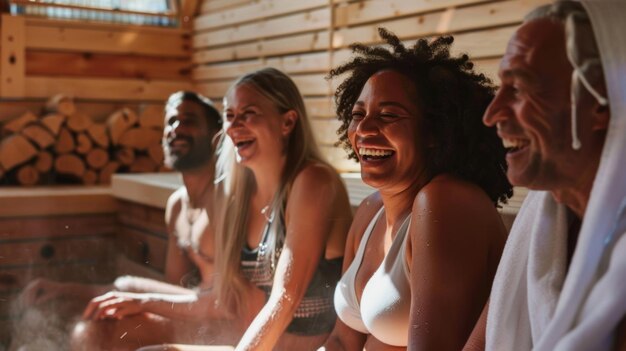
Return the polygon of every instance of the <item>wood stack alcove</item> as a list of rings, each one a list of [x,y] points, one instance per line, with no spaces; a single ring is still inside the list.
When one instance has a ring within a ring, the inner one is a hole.
[[[0,179],[5,184],[31,186],[35,185],[76,183],[89,185],[110,183],[111,174],[118,172],[130,172],[134,173],[164,171],[168,170],[162,166],[163,154],[161,142],[163,119],[161,110],[153,107],[145,107],[139,113],[130,108],[123,108],[115,111],[103,122],[94,122],[92,118],[78,110],[71,98],[63,95],[57,95],[49,100],[42,112],[38,114],[28,111],[2,126],[0,149]]]

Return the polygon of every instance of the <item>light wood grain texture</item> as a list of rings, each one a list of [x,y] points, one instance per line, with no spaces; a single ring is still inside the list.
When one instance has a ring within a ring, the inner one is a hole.
[[[99,178],[99,183],[102,184],[110,184],[112,176],[116,173],[121,166],[119,162],[116,161],[112,161],[107,164],[101,171],[100,169]]]
[[[121,146],[126,147],[132,148],[136,150],[146,150],[152,145],[159,145],[162,136],[162,132],[158,130],[148,127],[137,127],[126,130],[121,137],[118,144]]]
[[[345,6],[340,6],[336,8],[335,13],[334,24],[338,27],[358,24],[360,23],[378,21],[384,19],[426,12],[461,5],[467,5],[475,3],[484,2],[484,0],[415,0],[411,1],[401,0],[371,0],[367,1],[362,1],[351,3]]]
[[[39,172],[34,166],[30,165],[25,165],[20,167],[18,171],[16,176],[18,184],[25,186],[32,186],[38,183],[40,178]]]
[[[73,97],[62,94],[55,94],[48,99],[46,103],[45,108],[46,112],[52,113],[56,113],[60,114],[64,116],[71,116],[76,112],[76,108]]]
[[[64,154],[58,156],[55,160],[54,167],[57,174],[65,175],[73,177],[77,179],[81,179],[84,174],[86,169],[84,161],[79,157],[73,154]]]
[[[141,110],[138,121],[140,126],[152,128],[156,129],[160,131],[163,129],[164,121],[164,111],[162,106],[152,105],[150,106],[146,106],[143,108]]]
[[[132,109],[128,108],[123,108],[111,114],[108,118],[106,124],[111,141],[112,144],[115,145],[119,144],[119,141],[124,133],[135,125],[138,121],[138,116]]]
[[[210,80],[214,80],[228,78],[235,78],[252,71],[267,67],[273,67],[290,74],[301,73],[323,73],[327,72],[330,62],[330,54],[326,52],[307,54],[283,56],[264,59],[260,59],[230,63],[224,63],[209,65],[205,65],[194,68],[192,75],[193,81]]]
[[[2,218],[2,231],[0,231],[0,240],[12,237],[30,238],[56,236],[69,236],[90,234],[95,235],[113,232],[115,227],[114,216],[106,215],[86,219],[79,214],[92,214],[115,213],[117,209],[116,201],[111,195],[111,189],[107,187],[92,187],[56,186],[54,187],[39,187],[32,189],[10,188],[3,188],[0,204],[0,218]],[[35,216],[46,216],[46,218],[32,218],[26,221],[22,217],[32,217]],[[71,215],[65,218],[54,217],[58,215]]]
[[[451,55],[468,54],[471,59],[491,58],[501,56],[504,52],[509,39],[518,26],[508,26],[499,28],[465,33],[459,34],[454,36],[455,40],[451,48]],[[349,60],[352,54],[350,50],[346,49],[341,49],[333,53],[333,66],[337,66]],[[413,46],[416,40],[406,40],[402,42],[407,46]]]
[[[76,142],[74,137],[70,131],[66,127],[62,127],[59,132],[57,138],[54,148],[55,151],[60,154],[69,153],[74,150],[76,146]]]
[[[265,0],[233,8],[223,9],[219,11],[215,10],[201,15],[196,18],[194,22],[194,30],[201,31],[231,25],[254,21],[260,18],[267,18],[324,6],[328,5],[328,0],[300,0],[296,1],[290,0]]]
[[[261,0],[204,0],[200,7],[200,13],[211,13],[217,11],[233,8],[240,6],[258,2]]]
[[[59,92],[71,95],[77,98],[103,100],[160,101],[164,101],[171,92],[179,90],[191,89],[191,83],[186,81],[168,81],[121,79],[65,78],[38,77],[26,77],[26,97],[31,98],[44,98]]]
[[[311,124],[314,134],[318,143],[322,145],[332,146],[339,140],[339,136],[335,133],[341,124],[340,120],[334,119],[312,119]]]
[[[76,133],[86,131],[93,123],[89,116],[83,113],[74,113],[67,118],[66,125],[68,129]]]
[[[90,138],[86,133],[81,132],[81,133],[76,134],[76,145],[75,152],[79,154],[84,155],[88,154],[93,148],[93,142]]]
[[[154,55],[162,57],[187,57],[189,53],[189,44],[185,34],[176,33],[168,34],[157,32],[136,31],[110,26],[105,29],[83,28],[70,27],[57,23],[51,23],[47,25],[27,25],[25,31],[25,47],[29,49],[71,51],[95,53],[114,53],[121,54]]]
[[[27,111],[17,118],[7,123],[3,127],[3,133],[7,134],[8,133],[15,133],[19,132],[25,128],[29,124],[33,123],[37,121],[37,116],[33,113],[31,111]]]
[[[195,64],[230,61],[255,57],[262,57],[283,55],[315,51],[324,50],[328,48],[330,42],[329,31],[315,32],[274,39],[260,39],[253,43],[241,44],[234,46],[213,49],[201,50],[196,50],[192,55],[192,62]]]
[[[231,28],[227,28],[194,35],[193,40],[193,47],[195,49],[246,41],[298,33],[323,29],[330,27],[330,9],[324,7],[323,9],[308,11],[274,19],[261,19],[257,22],[246,24]]]
[[[470,30],[480,30],[486,27],[490,27],[520,23],[524,15],[534,8],[549,2],[548,0],[533,0],[523,1],[516,0],[483,4],[471,7],[457,8],[449,8],[445,10],[396,20],[388,20],[371,24],[335,30],[333,38],[333,47],[337,48],[344,47],[354,42],[369,43],[381,43],[377,28],[384,27],[402,39],[407,38],[413,38],[451,33]]]
[[[94,170],[98,170],[106,166],[109,160],[109,155],[107,151],[103,149],[99,148],[92,148],[86,156],[86,161],[88,166]]]
[[[181,80],[188,79],[191,70],[189,57],[164,57],[140,55],[73,52],[66,52],[30,50],[26,52],[26,75],[33,76],[78,77],[113,78],[126,78],[168,80]]]
[[[87,128],[86,132],[89,136],[93,142],[94,142],[99,146],[103,148],[108,148],[109,144],[109,139],[106,128],[104,124],[98,124],[94,123]]]
[[[328,95],[330,92],[330,84],[325,80],[323,75],[317,74],[305,75],[292,75],[291,77],[303,96]],[[219,81],[196,84],[196,90],[205,95],[211,98],[214,98],[223,96],[231,85],[233,80],[227,80],[225,81]]]
[[[5,98],[20,98],[24,97],[26,85],[25,80],[25,43],[27,39],[25,25],[24,17],[18,16],[13,16],[6,14],[1,14],[0,39],[0,97]]]
[[[319,147],[329,163],[335,167],[339,172],[357,172],[360,170],[360,166],[355,162],[347,158],[347,154],[344,150],[339,147],[329,146],[325,146],[323,145]]]
[[[28,139],[22,135],[18,134],[14,134],[4,138],[0,143],[0,164],[4,171],[8,171],[19,165],[28,161],[37,155],[38,151]]]
[[[50,171],[52,168],[53,162],[53,158],[52,154],[48,151],[40,151],[37,156],[34,165],[37,170],[41,173],[45,173]]]
[[[60,131],[61,127],[66,121],[66,116],[62,115],[58,113],[51,113],[46,115],[41,118],[41,123],[56,137]]]
[[[22,134],[28,138],[31,142],[39,147],[39,149],[43,149],[47,148],[52,145],[55,141],[54,136],[45,127],[38,123],[34,123],[26,127],[22,130]]]

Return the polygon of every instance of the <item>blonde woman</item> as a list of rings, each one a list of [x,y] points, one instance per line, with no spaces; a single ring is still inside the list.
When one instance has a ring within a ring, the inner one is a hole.
[[[235,82],[226,95],[224,107],[224,140],[217,165],[219,187],[223,192],[221,222],[216,224],[216,266],[215,289],[193,301],[172,300],[168,308],[198,311],[197,316],[206,320],[206,325],[216,325],[215,321],[229,321],[233,333],[241,332],[233,342],[238,350],[313,350],[322,345],[335,323],[336,317],[332,303],[334,288],[340,277],[346,237],[352,219],[347,193],[336,171],[322,159],[314,140],[300,93],[291,79],[276,69],[267,68],[244,76]],[[198,346],[162,345],[145,348],[141,350],[197,350]]]
[[[216,251],[222,254],[217,256],[216,267],[221,275],[216,279],[218,300],[228,305],[235,314],[254,318],[237,346],[240,350],[296,349],[301,350],[314,349],[323,343],[334,324],[336,318],[332,305],[333,290],[340,276],[346,235],[351,222],[351,212],[346,191],[336,171],[323,160],[315,144],[302,99],[296,86],[285,74],[275,69],[268,68],[245,75],[235,83],[225,98],[225,118],[224,129],[227,136],[218,163],[218,172],[222,173],[227,205],[216,243]],[[259,310],[245,301],[256,301],[259,294],[265,302]]]

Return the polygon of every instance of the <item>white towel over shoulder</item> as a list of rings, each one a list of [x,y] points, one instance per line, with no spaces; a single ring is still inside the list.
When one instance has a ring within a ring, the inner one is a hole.
[[[566,276],[565,267],[567,221],[564,208],[553,200],[550,194],[543,192],[530,192],[511,230],[492,289],[487,326],[487,350],[503,351],[524,350],[550,351],[609,350],[615,337],[617,325],[626,315],[626,208],[626,42],[623,37],[626,30],[626,0],[586,0],[581,2],[589,15],[600,52],[607,88],[611,117],[599,167],[579,234],[576,249]]]

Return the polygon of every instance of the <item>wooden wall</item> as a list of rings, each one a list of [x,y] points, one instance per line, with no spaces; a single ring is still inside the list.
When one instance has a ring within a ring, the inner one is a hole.
[[[10,337],[10,325],[15,319],[16,310],[11,308],[18,293],[28,282],[37,277],[44,277],[60,281],[77,281],[97,283],[111,282],[116,275],[115,268],[115,236],[118,231],[118,224],[116,219],[117,205],[109,190],[103,187],[77,188],[55,188],[23,189],[3,189],[0,195],[0,350]]]
[[[155,111],[159,123],[164,100],[174,91],[191,88],[191,65],[190,30],[183,28],[168,28],[36,18],[3,14],[0,25],[0,125],[5,125],[10,121],[30,112],[40,118],[44,116],[45,101],[54,95],[63,94],[74,98],[77,115],[86,116],[96,122],[103,122],[113,113],[126,106],[138,114],[147,111]],[[14,174],[22,164],[10,169],[0,169],[0,184],[14,184]],[[160,151],[160,138],[152,144]],[[140,171],[129,167],[117,171]],[[147,168],[142,171],[156,171],[156,166]],[[114,156],[116,146],[107,151]],[[35,182],[53,183],[55,180]],[[161,129],[162,123],[154,128]],[[29,165],[30,159],[23,162]]]
[[[113,24],[103,24],[3,15],[0,33],[0,107],[0,122],[16,117],[25,110],[32,110],[36,113],[46,99],[55,94],[62,93],[72,96],[79,102],[78,107],[82,112],[82,103],[86,106],[87,111],[100,120],[118,106],[136,107],[147,104],[161,104],[168,95],[177,90],[190,88],[190,38],[188,29],[147,27]]]
[[[210,97],[219,100],[234,78],[248,71],[268,66],[276,67],[290,74],[303,93],[318,140],[329,160],[341,170],[357,170],[358,166],[346,160],[343,150],[332,147],[337,138],[335,133],[338,123],[335,119],[330,97],[336,82],[329,83],[323,79],[328,70],[349,58],[348,44],[355,42],[374,44],[379,43],[377,27],[386,27],[408,42],[419,38],[451,33],[455,38],[454,51],[467,53],[477,62],[477,69],[491,77],[495,76],[499,59],[504,51],[507,41],[526,13],[535,7],[549,2],[549,0],[519,0],[497,1],[472,0],[268,0],[203,0],[200,13],[194,23],[192,63],[193,62],[192,78],[195,88]]]

